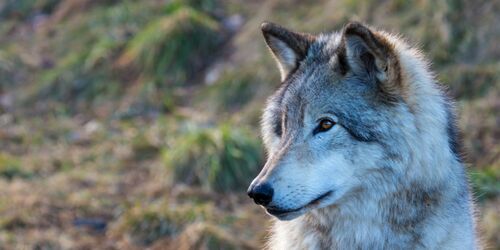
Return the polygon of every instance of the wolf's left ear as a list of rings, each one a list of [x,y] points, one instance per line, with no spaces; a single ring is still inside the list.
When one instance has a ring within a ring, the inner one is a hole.
[[[355,73],[368,74],[378,79],[382,91],[393,96],[397,94],[401,94],[402,89],[400,71],[399,60],[393,45],[383,36],[360,23],[356,22],[350,22],[344,27],[342,41],[345,47],[345,52],[347,56],[347,60],[350,67]]]
[[[297,33],[289,30],[276,24],[265,22],[261,24],[261,29],[267,44],[274,56],[277,62],[281,75],[282,82],[298,65],[300,61],[304,59],[311,44],[315,39],[315,37],[311,35]]]

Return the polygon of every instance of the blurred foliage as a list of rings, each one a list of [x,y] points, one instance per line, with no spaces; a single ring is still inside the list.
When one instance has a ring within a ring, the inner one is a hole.
[[[35,1],[29,0],[5,0],[0,7],[0,16],[2,20],[11,19],[17,19],[23,20],[28,18],[37,13],[51,13],[55,8],[59,2],[59,0],[39,0]]]
[[[489,167],[484,169],[481,171],[474,171],[470,174],[475,194],[475,197],[482,201],[496,197],[500,196],[500,168]]]
[[[349,20],[359,20],[392,32],[399,32],[412,44],[418,44],[437,72],[437,77],[456,99],[468,162],[471,166],[471,182],[481,210],[480,221],[486,241],[493,246],[500,246],[499,228],[500,110],[500,51],[498,44],[500,33],[500,2],[487,0],[406,1],[398,0],[371,1],[345,0],[298,1],[294,0],[245,1],[191,0],[117,1],[113,0],[6,0],[0,2],[0,235],[0,248],[67,249],[134,249],[147,247],[153,249],[253,249],[261,247],[265,237],[265,217],[243,192],[264,161],[263,149],[258,136],[258,121],[266,98],[279,85],[279,74],[260,34],[259,25],[263,20],[273,21],[302,32],[327,32],[340,29]],[[97,221],[105,228],[100,231],[90,226],[75,226],[75,221]]]
[[[192,185],[198,185],[218,191],[243,190],[252,178],[257,173],[262,157],[260,144],[248,131],[228,125],[223,125],[219,127],[208,129],[196,129],[187,132],[181,135],[176,139],[177,143],[172,147],[164,151],[163,156],[165,164],[172,172],[172,178],[177,181],[183,182]]]
[[[170,96],[171,87],[186,84],[196,72],[207,66],[208,60],[228,36],[221,30],[219,23],[208,11],[213,11],[215,3],[211,1],[172,1],[162,5],[154,2],[126,1],[120,4],[94,3],[84,0],[75,0],[60,3],[55,13],[49,18],[42,3],[35,4],[31,1],[22,1],[18,4],[10,2],[3,7],[4,18],[12,18],[13,7],[34,15],[31,21],[40,26],[36,36],[36,40],[44,40],[39,49],[42,50],[42,58],[32,58],[37,67],[39,82],[25,94],[28,106],[40,99],[50,99],[71,104],[76,107],[87,106],[93,102],[97,105],[111,98],[115,99],[125,96],[127,87],[136,84],[141,86],[132,88],[137,102],[145,102],[159,109]],[[68,13],[84,8],[82,12],[70,17]],[[13,54],[5,61],[14,61],[17,55]],[[57,1],[51,1],[52,5],[56,5]]]
[[[195,249],[250,249],[255,249],[255,245],[244,242],[239,241],[232,236],[231,234],[212,224],[200,223],[198,224],[194,224],[188,227],[185,232],[178,245],[179,249],[186,249],[190,248]]]
[[[202,220],[209,215],[209,207],[198,207],[186,206],[174,208],[160,204],[154,204],[148,207],[138,206],[129,209],[128,212],[124,216],[124,225],[120,226],[130,231],[129,232],[133,240],[142,245],[149,245],[159,238],[167,236],[172,236],[181,232],[186,225],[200,219]]]
[[[119,60],[119,64],[128,65],[133,62],[141,66],[142,72],[151,76],[156,80],[160,81],[167,76],[168,81],[179,83],[185,82],[189,75],[194,73],[207,63],[204,59],[211,56],[214,50],[221,42],[218,33],[219,28],[217,23],[208,16],[193,9],[188,7],[179,6],[176,8],[169,8],[169,13],[163,18],[159,18],[150,23],[131,40],[124,53]]]
[[[9,180],[10,180],[17,177],[22,178],[28,178],[32,176],[32,174],[23,169],[20,160],[15,158],[12,156],[0,152],[0,176]]]
[[[483,65],[482,64],[476,65],[464,65],[456,66],[443,70],[443,74],[439,78],[444,83],[452,87],[454,96],[458,96],[464,99],[471,99],[483,97],[496,88],[498,88],[498,79],[500,79],[500,63],[495,63]],[[461,74],[456,74],[457,70]]]
[[[214,83],[201,89],[197,97],[197,100],[200,104],[200,106],[211,107],[206,109],[208,112],[210,108],[213,113],[232,112],[239,110],[251,101],[256,94],[258,86],[256,83],[258,81],[256,76],[250,73],[240,72],[223,72],[219,79]]]

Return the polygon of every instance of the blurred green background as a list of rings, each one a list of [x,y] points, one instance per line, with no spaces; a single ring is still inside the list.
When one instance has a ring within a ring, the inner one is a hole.
[[[262,165],[265,156],[259,137],[259,118],[264,101],[279,84],[279,74],[260,34],[259,25],[264,20],[278,22],[299,31],[317,33],[340,29],[348,20],[359,20],[403,35],[410,43],[420,46],[431,61],[439,79],[456,99],[469,170],[478,208],[478,219],[484,241],[493,249],[500,249],[500,0],[394,1],[322,0],[316,1],[278,0],[153,0],[147,1],[85,0],[0,0],[0,249],[252,249],[262,247],[269,218],[246,197],[244,190]]]

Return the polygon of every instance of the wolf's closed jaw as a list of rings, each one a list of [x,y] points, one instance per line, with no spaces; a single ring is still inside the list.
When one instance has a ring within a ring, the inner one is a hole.
[[[359,23],[349,23],[341,31],[317,36],[290,31],[278,25],[263,23],[262,30],[266,42],[274,57],[281,75],[282,85],[267,101],[262,120],[262,134],[268,157],[265,165],[248,190],[248,195],[275,217],[270,246],[274,249],[475,249],[474,222],[465,171],[456,153],[451,106],[438,86],[421,55],[396,37],[370,28]]]
[[[326,199],[330,196],[332,195],[333,191],[327,191],[311,201],[305,205],[297,208],[291,209],[282,209],[275,207],[266,207],[266,211],[270,214],[282,220],[288,220],[293,219],[297,217],[306,212],[306,210],[310,210],[315,208],[315,206],[318,206],[322,201]]]

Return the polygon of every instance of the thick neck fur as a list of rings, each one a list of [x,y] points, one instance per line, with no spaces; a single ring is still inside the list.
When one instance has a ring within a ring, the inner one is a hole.
[[[474,238],[474,222],[472,218],[472,208],[465,171],[459,159],[450,148],[449,135],[447,129],[449,121],[446,100],[417,53],[403,45],[395,42],[400,58],[403,72],[403,80],[409,82],[411,96],[407,105],[401,109],[410,109],[411,117],[394,126],[400,128],[392,134],[393,140],[387,142],[388,155],[381,164],[385,167],[375,173],[371,173],[360,188],[353,190],[331,206],[315,210],[291,221],[274,221],[271,238],[268,246],[273,249],[471,249],[477,248]]]

